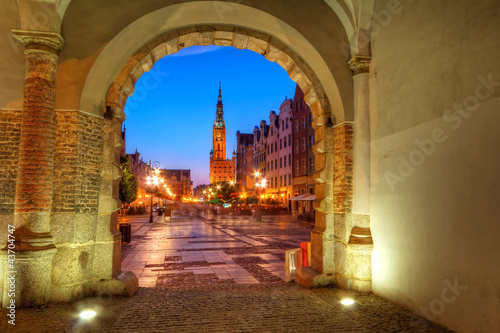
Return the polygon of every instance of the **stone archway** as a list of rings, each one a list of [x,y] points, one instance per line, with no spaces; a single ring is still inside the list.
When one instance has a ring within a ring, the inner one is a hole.
[[[61,52],[62,36],[57,33],[17,31],[17,38],[34,53],[30,60],[37,64],[50,61],[50,67],[29,67],[37,79],[45,79],[47,68],[51,78],[46,114],[55,118],[54,126],[41,128],[42,134],[56,143],[44,156],[49,162],[46,176],[38,177],[54,190],[50,198],[34,207],[34,214],[25,214],[19,210],[19,225],[24,225],[20,218],[37,217],[37,210],[44,211],[43,230],[35,222],[25,234],[50,248],[38,247],[36,252],[26,251],[25,267],[19,278],[23,283],[19,306],[41,304],[49,301],[72,301],[93,294],[127,294],[135,289],[133,273],[121,272],[120,234],[117,228],[118,184],[121,174],[116,158],[121,141],[119,133],[126,98],[133,92],[134,84],[143,72],[151,69],[156,60],[183,47],[212,44],[251,49],[280,64],[301,87],[314,116],[316,165],[316,226],[312,234],[313,265],[312,272],[305,271],[306,277],[324,283],[337,283],[343,287],[349,288],[349,278],[347,254],[351,227],[353,143],[352,73],[343,58],[337,67],[328,66],[319,51],[299,32],[273,15],[249,6],[235,5],[238,9],[225,25],[210,24],[216,14],[210,1],[188,1],[182,4],[168,6],[145,15],[107,38],[95,51],[68,47],[67,53]],[[33,263],[40,254],[45,254],[43,265],[43,282],[39,274],[34,284],[37,268]],[[64,29],[67,38],[75,45],[79,30]],[[137,28],[151,39],[145,46],[141,38],[132,38]],[[28,129],[34,116],[28,115],[20,126]],[[55,80],[56,68],[58,85],[56,98]],[[23,112],[28,111],[29,105],[25,104]],[[20,144],[27,151],[30,145]],[[20,188],[16,200],[23,194]],[[4,307],[9,298],[4,297]],[[193,25],[186,26],[189,20]]]
[[[313,114],[316,143],[314,147],[316,171],[314,175],[316,190],[316,216],[315,227],[312,233],[312,269],[306,269],[299,273],[299,283],[309,286],[314,285],[338,284],[343,287],[366,291],[371,289],[371,283],[367,277],[371,275],[371,265],[366,263],[371,255],[371,237],[369,244],[353,245],[348,249],[352,227],[358,223],[352,215],[353,189],[353,122],[336,123],[322,86],[314,72],[299,56],[280,41],[264,33],[236,26],[200,25],[171,30],[151,40],[136,52],[124,65],[108,90],[105,104],[109,120],[105,120],[104,133],[108,133],[104,148],[105,156],[117,156],[118,144],[113,138],[118,138],[124,116],[123,110],[128,97],[134,93],[135,84],[143,73],[152,69],[156,61],[183,48],[196,45],[205,45],[233,46],[239,49],[248,49],[265,56],[268,60],[276,62],[286,70],[292,80],[296,81],[304,92],[306,102],[310,107]],[[363,272],[354,277],[349,268],[353,261],[363,261]],[[108,159],[108,165],[102,165],[108,175],[113,175],[116,161]],[[116,185],[116,180],[103,178],[103,183],[108,183],[110,188]],[[107,193],[107,200],[116,200]]]
[[[315,74],[301,58],[280,41],[266,34],[249,29],[233,26],[209,25],[201,25],[171,30],[155,38],[147,43],[132,56],[125,64],[109,88],[105,104],[107,112],[104,122],[104,150],[103,166],[105,175],[113,175],[118,173],[116,160],[110,157],[117,156],[120,147],[114,138],[120,138],[121,124],[124,119],[123,110],[128,97],[132,95],[135,88],[135,84],[143,73],[152,69],[156,61],[167,55],[176,53],[182,48],[197,45],[233,46],[239,49],[249,49],[264,56],[269,60],[277,63],[287,71],[291,79],[295,81],[300,86],[304,93],[304,99],[311,109],[313,116],[316,142],[315,151],[317,166],[315,177],[317,189],[317,197],[316,206],[318,223],[316,228],[313,232],[314,251],[312,256],[313,266],[318,272],[325,272],[324,259],[324,249],[331,245],[323,244],[324,240],[323,235],[327,221],[333,218],[331,209],[332,195],[329,191],[333,189],[333,174],[327,170],[333,170],[333,150],[329,151],[327,147],[334,148],[329,141],[333,141],[333,129],[325,125],[332,122],[331,108],[320,83]],[[108,183],[107,189],[116,187],[116,179],[109,177],[101,179],[103,183]],[[104,199],[115,203],[117,198],[110,193],[106,193]]]

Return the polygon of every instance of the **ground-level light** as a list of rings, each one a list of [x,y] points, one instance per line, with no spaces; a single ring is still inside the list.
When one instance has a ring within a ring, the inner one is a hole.
[[[96,314],[96,312],[92,310],[87,310],[80,313],[79,317],[83,319],[88,319],[93,318]]]
[[[344,299],[340,302],[344,305],[351,305],[355,303],[354,300],[350,299]]]

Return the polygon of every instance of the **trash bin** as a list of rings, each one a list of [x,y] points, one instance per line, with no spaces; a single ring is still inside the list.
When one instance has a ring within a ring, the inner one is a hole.
[[[165,212],[165,216],[167,217],[171,217],[171,209],[166,209]]]
[[[158,216],[162,216],[162,209],[158,209]]]
[[[131,239],[131,224],[129,223],[120,223],[119,227],[120,231],[122,234],[122,242],[129,243],[130,243]]]

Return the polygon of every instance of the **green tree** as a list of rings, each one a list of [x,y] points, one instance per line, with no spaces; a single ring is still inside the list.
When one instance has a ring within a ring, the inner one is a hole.
[[[127,156],[120,156],[120,167],[123,171],[123,175],[119,185],[119,197],[123,204],[124,203],[130,204],[132,202],[136,200],[138,192],[138,181],[136,177],[132,172],[130,162]]]

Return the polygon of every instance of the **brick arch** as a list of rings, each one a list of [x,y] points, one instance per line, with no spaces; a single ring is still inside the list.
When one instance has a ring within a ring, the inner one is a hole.
[[[280,41],[266,34],[245,28],[232,26],[210,25],[201,25],[171,30],[161,35],[148,42],[133,55],[125,64],[109,88],[106,98],[106,105],[114,108],[118,116],[121,115],[128,97],[134,93],[136,83],[142,74],[152,69],[156,61],[168,55],[175,54],[181,49],[196,45],[203,46],[213,45],[220,46],[232,46],[238,49],[247,49],[263,55],[267,60],[275,62],[285,69],[292,80],[296,82],[304,93],[304,100],[309,105],[318,126],[320,126],[331,117],[331,109],[327,98],[317,77],[310,67],[293,51]]]

